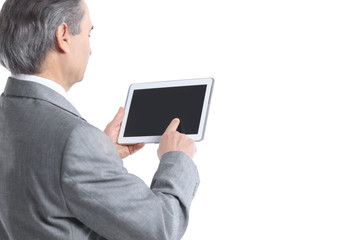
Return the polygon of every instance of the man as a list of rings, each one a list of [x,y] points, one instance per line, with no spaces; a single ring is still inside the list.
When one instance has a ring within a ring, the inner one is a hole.
[[[89,37],[92,27],[87,6],[83,0],[7,0],[4,5],[0,14],[0,61],[12,74],[0,99],[0,239],[25,240],[39,240],[128,239],[180,239],[185,232],[188,222],[190,205],[199,183],[197,169],[192,160],[196,151],[194,141],[176,131],[180,121],[176,118],[170,123],[161,140],[158,151],[160,163],[150,188],[139,178],[127,172],[123,165],[122,159],[142,148],[144,144],[129,146],[118,145],[116,141],[124,113],[122,107],[103,133],[86,122],[68,100],[66,93],[73,84],[82,80],[91,51],[89,43]]]

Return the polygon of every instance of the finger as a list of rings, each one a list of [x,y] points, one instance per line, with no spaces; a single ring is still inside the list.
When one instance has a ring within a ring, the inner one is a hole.
[[[145,145],[145,143],[138,143],[140,144],[136,144],[134,147],[134,152],[136,152],[143,148]]]
[[[173,119],[167,128],[165,132],[165,133],[174,132],[176,131],[180,123],[180,119],[176,118],[174,119]]]
[[[117,123],[115,124],[120,124],[122,121],[124,117],[125,113],[125,111],[123,107],[120,107],[112,122]]]
[[[145,146],[145,143],[140,143],[129,147],[130,156],[131,155],[135,153],[141,149]]]

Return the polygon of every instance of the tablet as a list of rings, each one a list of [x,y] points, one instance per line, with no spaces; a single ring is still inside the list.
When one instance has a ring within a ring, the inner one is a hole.
[[[175,118],[180,118],[180,124],[177,131],[185,134],[196,141],[203,140],[211,96],[214,80],[213,78],[195,79],[132,84],[129,88],[128,94],[125,106],[125,113],[118,139],[118,144],[134,144],[143,142],[148,143],[159,143],[162,135],[171,121]]]

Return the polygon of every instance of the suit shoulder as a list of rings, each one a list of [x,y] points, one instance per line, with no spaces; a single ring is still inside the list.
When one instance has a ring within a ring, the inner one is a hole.
[[[83,138],[84,143],[85,142],[90,142],[88,141],[95,142],[101,142],[112,143],[109,137],[102,131],[96,127],[90,124],[85,121],[77,121],[74,125],[72,129],[70,134],[70,138]]]

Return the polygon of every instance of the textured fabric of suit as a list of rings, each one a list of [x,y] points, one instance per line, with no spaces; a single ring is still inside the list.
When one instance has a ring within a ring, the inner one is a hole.
[[[5,240],[9,239],[20,240],[28,239],[35,240],[75,240],[96,239],[121,240],[134,239],[181,239],[186,229],[189,218],[189,209],[199,183],[197,168],[189,157],[181,152],[170,152],[164,155],[155,174],[150,188],[139,178],[126,171],[113,143],[108,136],[85,121],[76,110],[63,96],[40,84],[9,78],[5,90],[0,99],[0,239]]]

